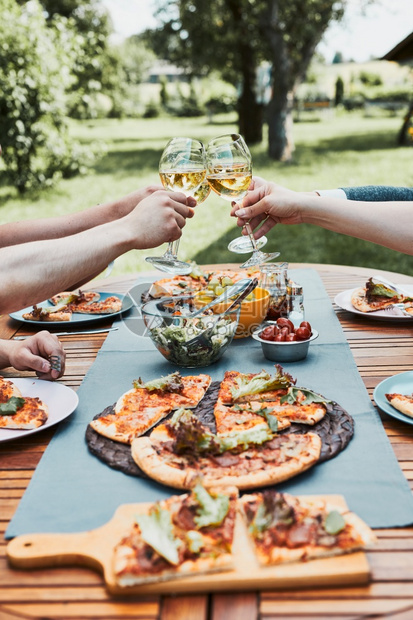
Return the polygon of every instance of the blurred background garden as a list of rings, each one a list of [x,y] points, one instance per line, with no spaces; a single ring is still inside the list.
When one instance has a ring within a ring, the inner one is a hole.
[[[137,12],[137,33],[120,40],[114,36],[113,21],[102,0],[0,0],[0,143],[4,151],[0,164],[0,222],[61,215],[114,199],[146,185],[158,183],[158,161],[164,145],[172,136],[189,136],[206,141],[219,134],[242,131],[252,152],[254,173],[298,191],[375,184],[413,187],[413,124],[410,119],[413,97],[413,33],[406,37],[406,23],[401,23],[400,42],[389,42],[382,57],[356,63],[350,49],[336,52],[331,60],[324,57],[319,47],[330,24],[344,19],[351,0],[157,0],[154,27],[142,31],[139,26],[139,3],[133,3]],[[279,226],[272,230],[267,249],[281,251],[280,261],[358,265],[413,274],[413,258],[366,242],[307,225]],[[225,201],[211,194],[185,228],[180,247],[180,258],[200,263],[237,262],[238,257],[227,250],[227,242],[239,234]],[[147,253],[131,252],[117,260],[113,275],[148,269],[143,255],[159,253],[159,249]]]

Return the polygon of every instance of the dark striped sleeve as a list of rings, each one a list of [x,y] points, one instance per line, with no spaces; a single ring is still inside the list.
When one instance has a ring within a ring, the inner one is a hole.
[[[363,186],[357,187],[341,188],[345,193],[348,200],[361,201],[374,201],[378,202],[387,201],[413,201],[413,188],[385,186]]]

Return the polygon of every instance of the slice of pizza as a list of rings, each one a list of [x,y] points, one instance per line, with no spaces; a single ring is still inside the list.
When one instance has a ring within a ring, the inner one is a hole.
[[[249,535],[258,560],[262,566],[266,566],[332,556],[356,551],[376,542],[375,534],[362,520],[353,513],[333,506],[320,499],[297,497],[271,489],[244,496],[238,502],[247,526]]]
[[[211,377],[205,374],[182,377],[178,371],[169,375],[145,382],[140,379],[134,382],[134,387],[119,398],[113,410],[91,421],[90,426],[98,433],[115,441],[130,444],[133,438],[143,434],[164,418],[172,411],[181,407],[194,408],[204,396],[211,382]]]
[[[148,293],[151,298],[160,298],[168,296],[180,296],[190,294],[202,290],[206,285],[206,280],[203,274],[195,277],[191,275],[178,275],[169,278],[165,278],[155,281],[151,286]]]
[[[274,432],[283,430],[292,424],[287,418],[278,417],[271,407],[272,403],[265,403],[253,401],[249,403],[243,403],[226,406],[218,399],[214,407],[214,413],[217,435],[227,435],[236,432],[268,427]]]
[[[7,401],[0,403],[0,428],[20,430],[29,430],[37,428],[45,424],[48,418],[48,406],[37,397],[22,397],[13,395]]]
[[[0,403],[6,403],[12,396],[17,397],[21,397],[22,395],[20,391],[17,387],[13,382],[2,377],[0,377]]]
[[[321,438],[315,433],[299,434],[285,434],[274,436],[268,426],[260,426],[222,436],[212,434],[190,410],[181,409],[176,411],[170,420],[155,429],[149,437],[140,437],[132,440],[132,456],[137,465],[151,478],[168,486],[183,489],[191,489],[200,477],[207,488],[214,486],[235,486],[240,489],[250,489],[280,482],[305,471],[318,461],[321,450]]]
[[[116,582],[120,587],[126,587],[233,569],[232,548],[236,515],[237,490],[212,489],[208,492],[201,484],[197,484],[191,493],[172,497],[149,506],[144,512],[139,512],[130,532],[115,546],[113,557],[113,569]]]
[[[35,305],[34,305],[31,311],[23,314],[22,318],[26,320],[36,321],[43,322],[64,322],[71,321],[72,317],[72,311],[66,306],[47,307],[45,308]]]
[[[76,304],[78,300],[89,303],[98,301],[100,298],[100,294],[96,292],[90,291],[75,293],[70,291],[65,291],[52,296],[48,301],[54,305],[67,304]]]
[[[369,278],[364,287],[357,288],[352,292],[351,299],[352,306],[361,312],[372,312],[384,309],[393,305],[404,301],[404,296],[388,286],[373,278]]]
[[[413,395],[407,395],[396,393],[391,393],[387,394],[384,394],[389,403],[396,409],[408,416],[413,417]]]
[[[253,400],[268,401],[275,400],[279,397],[287,393],[287,388],[294,384],[296,380],[292,376],[285,372],[280,365],[276,365],[276,373],[272,375],[264,370],[259,373],[241,373],[237,371],[226,371],[220,386],[218,397],[223,404],[232,404],[245,402],[249,402]]]

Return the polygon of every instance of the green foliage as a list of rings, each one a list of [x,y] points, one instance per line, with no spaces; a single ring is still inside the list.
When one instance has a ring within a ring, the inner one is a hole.
[[[359,75],[359,79],[362,84],[366,86],[380,86],[383,84],[381,76],[378,74],[373,73],[365,71],[361,71]]]
[[[45,16],[36,0],[20,8],[14,0],[0,0],[0,39],[1,43],[0,66],[0,134],[2,142],[4,160],[10,182],[21,192],[40,187],[51,186],[60,176],[69,176],[84,169],[83,151],[69,138],[66,125],[65,90],[74,83],[70,68],[71,33],[66,30],[60,18],[53,29],[47,28]],[[84,149],[90,155],[91,149]]]

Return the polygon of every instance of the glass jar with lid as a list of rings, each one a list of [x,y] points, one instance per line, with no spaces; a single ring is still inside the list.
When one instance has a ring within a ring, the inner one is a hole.
[[[260,265],[261,279],[260,286],[269,291],[271,297],[267,312],[266,319],[274,321],[281,317],[288,316],[287,286],[288,280],[288,262],[282,263],[269,263]]]

